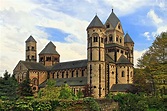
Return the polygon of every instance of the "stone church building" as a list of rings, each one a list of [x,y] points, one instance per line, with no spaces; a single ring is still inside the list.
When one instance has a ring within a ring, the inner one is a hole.
[[[56,86],[60,86],[64,84],[68,84],[76,94],[80,90],[84,91],[84,87],[87,85],[90,85],[90,90],[95,98],[103,98],[113,87],[117,86],[121,88],[133,83],[133,73],[134,75],[133,66],[133,53],[134,43],[128,33],[124,34],[123,28],[121,23],[119,19],[112,10],[112,11],[105,23],[103,24],[97,15],[93,18],[86,30],[87,32],[87,59],[83,60],[72,61],[64,62],[60,62],[60,54],[56,50],[56,46],[51,42],[48,43],[42,51],[38,54],[39,58],[39,62],[37,62],[37,43],[35,39],[31,36],[25,41],[26,45],[25,53],[26,51],[26,57],[25,61],[20,61],[16,66],[13,71],[18,82],[22,82],[27,76],[30,79],[32,88],[34,92],[45,86],[47,79],[54,79],[56,82]],[[120,91],[115,89],[114,91]]]

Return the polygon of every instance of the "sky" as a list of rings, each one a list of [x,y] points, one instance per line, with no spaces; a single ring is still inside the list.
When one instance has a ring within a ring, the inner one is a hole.
[[[123,27],[124,32],[129,34],[135,43],[134,50],[134,64],[136,67],[137,59],[141,57],[144,52],[145,52],[155,39],[156,36],[162,32],[167,31],[167,0],[0,0],[0,76],[2,76],[6,69],[12,75],[13,70],[17,64],[20,60],[25,60],[25,42],[31,34],[37,42],[37,53],[40,53],[49,41],[52,41],[56,46],[57,51],[60,55],[60,62],[78,60],[87,58],[87,42],[86,29],[89,24],[96,14],[100,19],[104,23],[110,15],[113,7],[114,12],[120,20]]]

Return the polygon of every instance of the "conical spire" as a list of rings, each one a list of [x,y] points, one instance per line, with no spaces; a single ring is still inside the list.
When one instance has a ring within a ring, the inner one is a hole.
[[[96,28],[94,27],[101,28],[105,28],[103,24],[97,15],[96,15],[91,22],[87,28],[87,29],[92,28]]]
[[[132,39],[131,38],[127,32],[124,38],[124,43],[134,43]]]
[[[112,8],[112,12],[108,18],[106,22],[107,23],[111,24],[113,28],[117,28],[116,27],[118,23],[119,21],[120,23],[120,21],[113,11],[113,10]]]
[[[32,36],[31,34],[30,37],[24,42],[36,42],[36,41]]]
[[[58,54],[59,55],[57,51],[56,50],[56,46],[50,41],[45,47],[39,54]]]

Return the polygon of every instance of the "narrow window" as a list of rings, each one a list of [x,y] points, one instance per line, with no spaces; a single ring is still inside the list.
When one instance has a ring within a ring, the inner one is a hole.
[[[40,61],[43,61],[45,59],[42,57],[41,56]]]
[[[94,37],[94,42],[98,42],[98,37]]]
[[[64,78],[64,72],[62,72],[62,78]]]
[[[113,37],[114,36],[110,35],[109,40],[111,43],[113,41]]]
[[[120,39],[120,43],[122,43],[122,39]]]
[[[66,78],[68,78],[68,71],[66,71]]]
[[[51,57],[46,57],[46,61],[51,61]]]
[[[116,41],[118,42],[118,37],[116,37]]]
[[[31,49],[33,52],[35,50],[33,46]]]
[[[101,43],[105,42],[104,41],[102,37],[101,39]]]
[[[107,42],[107,36],[105,39],[105,42]]]
[[[74,77],[74,71],[72,71],[72,77]]]
[[[76,77],[78,77],[78,70],[76,70]]]
[[[106,28],[110,28],[110,25],[108,24],[107,23]]]
[[[28,52],[30,49],[28,45],[27,50]]]
[[[125,77],[125,74],[123,70],[122,73],[122,77]]]

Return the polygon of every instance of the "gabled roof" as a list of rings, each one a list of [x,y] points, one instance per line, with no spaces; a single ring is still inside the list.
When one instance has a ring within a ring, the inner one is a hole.
[[[50,41],[45,47],[39,54],[58,54],[59,55],[57,51],[56,50],[56,46]]]
[[[127,32],[124,38],[124,43],[134,43],[132,39],[131,38]]]
[[[58,78],[54,79],[56,82],[55,86],[61,86],[67,84],[70,86],[85,86],[87,83],[87,77],[76,77],[74,78]],[[40,88],[42,88],[46,86],[46,82],[48,81],[46,81],[39,85]]]
[[[34,62],[24,61],[20,61],[20,63],[24,65],[27,69],[32,70],[47,70],[47,69],[43,64]]]
[[[133,84],[113,84],[110,91],[113,92],[125,92],[131,90],[133,88]]]
[[[107,62],[111,63],[115,63],[113,59],[107,54],[105,54],[105,58]]]
[[[30,37],[24,42],[36,42],[34,38],[30,35]]]
[[[105,28],[103,24],[97,15],[96,15],[91,22],[87,28],[87,29],[96,27],[101,28]]]
[[[78,68],[87,67],[87,62],[89,61],[85,60],[77,60],[79,61],[75,61],[65,62],[59,63],[54,65],[51,70],[56,70],[69,69]]]
[[[118,23],[119,21],[120,23],[120,21],[113,11],[112,9],[112,12],[108,18],[106,22],[106,23],[110,23],[114,29],[115,27],[116,29],[116,27]]]
[[[121,55],[117,62],[117,64],[131,64],[131,62],[123,55]]]

